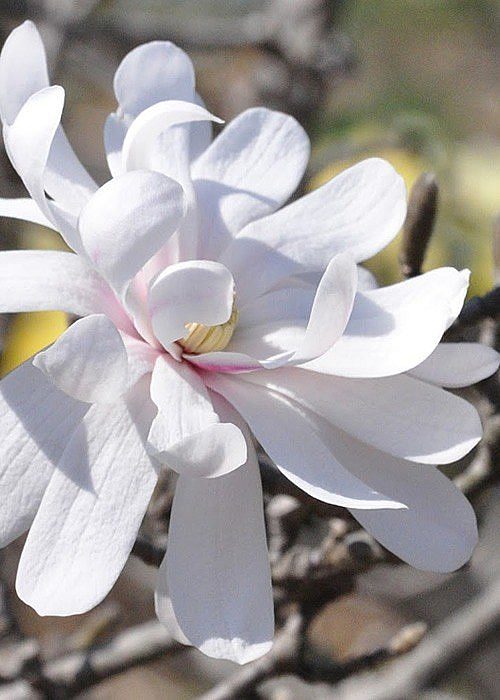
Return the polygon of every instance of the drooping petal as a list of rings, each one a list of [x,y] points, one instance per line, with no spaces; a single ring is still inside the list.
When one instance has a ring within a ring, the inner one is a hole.
[[[158,413],[152,424],[148,439],[148,445],[156,459],[181,474],[192,476],[214,477],[232,471],[244,463],[247,455],[246,442],[239,428],[231,423],[220,423],[204,384],[195,372],[185,363],[179,363],[163,354],[157,359],[151,380],[151,396],[158,408]]]
[[[374,158],[363,161],[343,172],[324,186],[269,216],[253,222],[244,228],[219,259],[230,268],[236,278],[240,297],[246,299],[260,295],[291,275],[324,270],[331,259],[337,253],[347,251],[359,262],[370,257],[387,245],[398,232],[404,220],[406,211],[405,188],[402,179],[387,162]]]
[[[159,571],[156,598],[156,612],[161,621],[171,628],[173,610],[175,630],[181,642],[192,644],[211,657],[228,659],[240,663],[246,663],[266,653],[271,647],[274,628],[272,591],[263,512],[261,483],[255,451],[247,432],[248,457],[245,465],[230,473],[215,479],[205,480],[181,476],[177,482],[170,523],[167,555]]]
[[[223,265],[210,261],[194,260],[169,266],[152,281],[149,291],[149,305],[153,329],[157,338],[164,346],[186,335],[186,324],[193,322],[213,326],[225,323],[230,317],[233,305],[234,285],[232,275]]]
[[[81,316],[106,311],[106,304],[103,294],[103,281],[80,257],[72,253],[59,251],[34,251],[0,251],[0,312],[4,313],[28,311],[51,310],[61,310]]]
[[[253,383],[242,381],[238,378],[212,374],[204,376],[210,387],[224,396],[238,410],[248,423],[253,433],[285,476],[309,494],[325,502],[345,507],[372,508],[400,508],[404,506],[365,484],[344,468],[325,444],[324,435],[328,433],[328,424],[320,417],[284,395]],[[274,374],[261,372],[256,374],[267,376]]]
[[[319,372],[349,377],[379,377],[399,374],[414,367],[424,361],[436,347],[445,331],[458,315],[462,306],[468,286],[469,270],[459,272],[452,268],[439,268],[409,280],[391,286],[358,293],[349,322],[342,337],[325,355],[309,364],[309,368]]]
[[[157,479],[156,472],[143,446],[153,412],[148,390],[149,379],[145,378],[114,405],[93,405],[69,442],[52,477],[30,531],[20,560],[16,584],[17,594],[41,615],[71,615],[85,612],[100,602],[110,590],[128,558]]]
[[[49,87],[49,80],[45,52],[38,30],[32,22],[27,21],[15,29],[6,40],[0,56],[0,113],[4,126],[4,132],[8,141],[10,128],[25,104],[35,93]],[[77,211],[97,187],[75,154],[59,122],[51,140],[43,176],[44,187],[53,199],[63,206]],[[33,113],[33,119],[44,119],[39,110],[37,115]],[[24,179],[23,172],[19,175]]]
[[[192,63],[188,55],[173,43],[166,41],[152,41],[135,48],[126,55],[120,64],[115,74],[114,81],[114,91],[123,113],[135,116],[156,103],[167,100],[182,100],[189,101],[193,99],[195,77]]]
[[[41,38],[33,22],[26,21],[11,32],[4,44],[0,56],[0,115],[3,123],[12,124],[21,108],[30,96],[49,85],[49,80],[45,52]]]
[[[425,383],[406,375],[376,379],[351,379],[321,374],[298,368],[281,368],[268,373],[259,372],[242,375],[237,381],[260,384],[295,401],[300,405],[321,415],[329,422],[356,438],[393,456],[428,464],[443,464],[456,461],[469,452],[478,442],[482,433],[481,423],[476,410],[470,403],[441,389]]]
[[[2,504],[0,511],[0,547],[5,546],[28,529],[37,510],[46,487],[71,435],[88,410],[88,405],[76,401],[60,391],[50,382],[28,361],[8,375],[0,383],[0,419],[2,427],[2,439],[0,449],[0,497]]]
[[[129,282],[178,227],[183,215],[183,200],[182,189],[176,182],[158,173],[142,171],[138,171],[125,174],[108,182],[98,190],[81,212],[79,223],[79,229],[84,247],[92,261],[118,293],[123,294]]]
[[[126,391],[128,379],[128,363],[126,349],[120,334],[112,322],[105,315],[92,315],[74,322],[67,330],[52,346],[35,356],[33,364],[44,373],[56,386],[67,394],[78,400],[91,403],[112,403]]]
[[[490,376],[496,372],[499,366],[500,354],[491,347],[478,343],[440,343],[429,357],[410,371],[411,375],[426,382],[447,388],[457,388],[472,385]]]
[[[123,169],[127,171],[150,167],[156,145],[157,138],[169,128],[179,124],[210,120],[220,123],[223,121],[213,115],[200,105],[179,100],[168,100],[153,105],[141,113],[132,123],[128,130],[123,144],[122,155]]]
[[[25,198],[16,198],[12,199],[0,199],[0,216],[24,220],[54,229],[54,225],[42,212],[39,207],[33,199]]]

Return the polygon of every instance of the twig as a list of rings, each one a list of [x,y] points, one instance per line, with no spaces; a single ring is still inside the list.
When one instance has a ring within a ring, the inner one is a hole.
[[[429,686],[446,675],[449,669],[463,657],[471,653],[478,643],[495,632],[500,627],[500,578],[470,603],[453,615],[447,618],[426,637],[419,646],[402,659],[384,670],[356,677],[340,684],[332,691],[324,694],[324,698],[339,700],[396,700],[412,697],[420,690]]]
[[[400,255],[400,265],[403,276],[408,278],[420,275],[429,241],[433,231],[437,208],[438,186],[434,173],[423,173],[416,181],[410,193],[407,216],[403,229],[403,237]]]

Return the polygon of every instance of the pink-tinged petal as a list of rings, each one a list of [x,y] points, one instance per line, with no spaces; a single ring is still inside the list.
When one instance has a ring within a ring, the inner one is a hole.
[[[151,396],[158,408],[158,413],[152,424],[148,439],[149,450],[159,462],[167,465],[179,473],[189,476],[215,477],[227,473],[240,466],[245,462],[247,453],[245,440],[239,428],[231,423],[220,423],[205,386],[195,371],[185,363],[179,363],[165,355],[161,355],[156,362],[151,381]]]
[[[18,570],[16,585],[18,596],[42,615],[72,615],[82,613],[97,605],[109,592],[128,558],[157,479],[156,471],[145,449],[145,438],[154,411],[149,397],[148,381],[146,377],[114,405],[93,405],[68,443],[48,486],[24,547]]]
[[[98,190],[81,212],[79,226],[82,242],[90,258],[110,284],[120,295],[124,294],[128,285],[134,276],[168,239],[178,227],[183,215],[183,199],[182,188],[174,181],[159,173],[137,171],[125,174],[108,182]]]
[[[391,286],[358,293],[355,300],[352,314],[343,335],[331,350],[307,366],[314,371],[348,377],[379,377],[396,375],[413,368],[425,360],[436,347],[445,331],[456,318],[462,307],[468,285],[469,271],[465,270],[460,272],[452,268],[439,268],[412,279]]]
[[[0,450],[0,497],[2,504],[0,511],[0,546],[4,547],[28,529],[36,513],[50,478],[71,436],[89,408],[88,404],[76,401],[59,390],[50,382],[28,361],[8,375],[0,383],[0,420],[2,427],[2,438]]]
[[[470,386],[492,375],[498,370],[500,358],[499,353],[491,347],[477,343],[440,343],[429,357],[409,372],[413,376],[428,383],[447,388],[456,388]]]
[[[222,265],[213,261],[194,260],[169,266],[152,281],[149,291],[149,306],[154,334],[165,347],[172,342],[181,338],[186,334],[186,324],[194,322],[210,326],[222,324],[229,319],[232,311],[234,291],[233,279],[229,271]]]
[[[60,389],[74,398],[89,403],[112,403],[127,391],[128,379],[128,361],[126,349],[120,334],[112,322],[105,315],[92,315],[74,322],[50,347],[34,356],[33,364],[40,370]]]
[[[367,259],[386,246],[398,232],[404,220],[406,211],[405,188],[402,179],[386,161],[374,158],[363,161],[343,172],[325,185],[275,213],[251,223],[243,229],[219,260],[229,267],[235,277],[240,297],[244,300],[257,297],[291,275],[324,270],[329,262],[337,253],[348,251],[358,262]]]
[[[245,465],[229,474],[210,480],[197,479],[181,476],[177,482],[170,524],[167,555],[159,571],[155,603],[158,617],[183,643],[192,644],[211,657],[227,659],[243,664],[265,654],[272,645],[274,626],[272,591],[263,512],[262,492],[256,454],[247,429],[228,407],[224,419],[236,423],[245,432],[248,443],[248,457]]]
[[[309,138],[296,120],[284,114],[263,108],[253,108],[247,110],[232,121],[194,163],[192,172],[199,209],[200,227],[203,237],[200,243],[200,256],[214,260],[230,242],[233,236],[251,221],[267,215],[283,205],[295,190],[303,176],[310,154]]]

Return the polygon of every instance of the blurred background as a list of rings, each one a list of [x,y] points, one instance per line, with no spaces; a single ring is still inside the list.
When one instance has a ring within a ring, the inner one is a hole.
[[[438,213],[424,269],[447,265],[472,269],[471,294],[484,294],[496,283],[491,241],[500,199],[500,108],[499,3],[495,0],[328,0],[0,0],[0,40],[25,18],[36,21],[46,44],[52,80],[66,87],[65,130],[83,163],[100,184],[108,178],[102,139],[103,120],[116,106],[112,85],[114,71],[125,53],[138,44],[155,39],[170,39],[189,52],[195,64],[198,90],[211,111],[227,120],[251,105],[262,104],[291,113],[303,124],[312,139],[313,155],[301,192],[313,189],[359,159],[373,155],[387,158],[403,176],[409,189],[423,172],[435,172],[439,186]],[[500,559],[498,555],[500,500],[494,461],[490,475],[471,489],[481,528],[481,543],[470,566],[452,576],[427,575],[391,561],[364,566],[357,541],[359,561],[348,586],[339,586],[308,627],[308,646],[319,656],[344,665],[354,658],[383,650],[403,628],[419,637],[417,622],[439,630],[495,589],[496,593],[486,629],[439,674],[429,674],[405,691],[383,688],[364,697],[500,698],[500,646],[498,628]],[[209,661],[194,651],[155,649],[107,674],[114,677],[88,688],[43,688],[38,680],[27,689],[25,681],[40,672],[40,664],[116,641],[130,628],[141,630],[154,616],[152,592],[156,570],[134,555],[109,598],[95,611],[79,618],[41,619],[9,593],[22,542],[16,542],[2,555],[0,575],[3,595],[0,624],[0,696],[18,697],[161,698],[196,698],[236,671],[232,664]],[[54,340],[66,327],[68,319],[60,312],[42,312],[1,318],[2,374]],[[295,547],[325,537],[325,527],[338,528],[338,539],[351,533],[352,524],[331,512],[319,514],[293,494],[266,494],[267,505],[292,513]],[[0,248],[62,247],[55,233],[31,224],[1,220]],[[289,677],[266,681],[252,697],[292,698],[327,697],[363,697],[348,686],[343,695],[327,695],[324,684],[307,684]],[[401,280],[398,258],[399,239],[367,264],[382,284]],[[23,196],[23,190],[2,149],[0,156],[0,197]],[[491,337],[495,329],[487,325],[469,332],[469,339]],[[468,397],[483,405],[486,418],[493,409],[474,388]],[[165,536],[169,499],[161,504],[165,521],[155,536]]]

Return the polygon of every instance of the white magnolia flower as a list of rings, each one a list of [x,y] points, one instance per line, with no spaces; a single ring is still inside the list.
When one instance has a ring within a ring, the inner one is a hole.
[[[17,251],[0,253],[0,312],[62,309],[81,317],[52,345],[0,382],[2,427],[0,533],[2,546],[29,529],[16,580],[19,596],[42,615],[70,615],[91,609],[109,592],[127,560],[161,468],[167,465],[178,473],[166,558],[159,572],[156,600],[157,616],[183,640],[210,655],[245,662],[268,651],[273,635],[273,607],[258,465],[250,430],[288,479],[318,499],[345,507],[386,547],[417,568],[450,572],[468,560],[477,538],[475,516],[467,500],[434,465],[452,462],[466,454],[480,439],[481,425],[474,407],[441,387],[461,387],[490,375],[498,367],[497,353],[481,345],[438,344],[462,306],[469,274],[445,267],[388,288],[375,289],[366,271],[356,266],[394,238],[405,217],[404,183],[389,164],[376,158],[364,161],[292,204],[283,207],[303,176],[309,153],[309,140],[294,118],[265,109],[249,109],[233,121],[211,142],[208,113],[195,93],[192,63],[180,49],[167,42],[153,42],[131,51],[117,70],[114,89],[120,106],[105,124],[105,141],[112,179],[99,188],[79,163],[60,125],[65,91],[49,84],[43,47],[34,25],[27,22],[10,34],[0,58],[0,108],[7,151],[31,198],[0,201],[0,214],[46,224],[59,231],[73,252]]]

